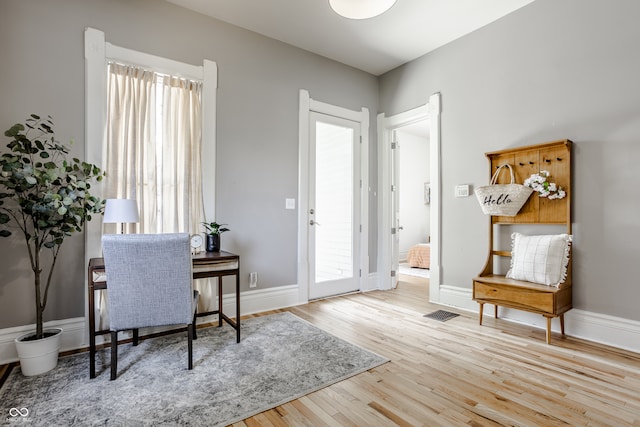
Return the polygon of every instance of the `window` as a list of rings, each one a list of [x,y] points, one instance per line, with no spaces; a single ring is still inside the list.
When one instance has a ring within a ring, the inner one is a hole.
[[[105,143],[107,124],[108,63],[124,65],[133,65],[142,71],[153,72],[157,76],[146,83],[154,86],[159,91],[166,92],[172,85],[165,86],[158,81],[169,76],[182,81],[201,82],[201,102],[200,106],[201,124],[200,130],[201,146],[201,158],[207,159],[207,167],[202,170],[200,187],[203,195],[204,216],[212,222],[215,218],[215,184],[216,142],[215,138],[216,116],[217,64],[205,59],[200,66],[180,62],[116,46],[106,41],[105,32],[89,27],[85,31],[85,53],[86,115],[85,160],[95,164],[106,166],[107,148]],[[105,232],[102,222],[93,220],[87,224],[86,259],[101,254],[101,235]],[[96,185],[95,192],[103,197],[140,197],[139,190],[130,183],[120,194],[111,187],[112,183],[108,177],[104,184]],[[185,222],[178,212],[162,208],[163,215],[160,222],[165,225],[168,220],[172,224]],[[145,225],[139,224],[134,231],[141,232],[150,231],[151,220],[144,220]],[[142,212],[158,211],[158,204],[150,210],[145,200],[138,200]],[[191,228],[182,230],[188,232],[201,232],[200,226],[191,219]],[[177,161],[177,157],[163,153],[162,157],[168,158],[173,162]],[[153,130],[146,128],[144,132],[156,134],[166,131],[158,132],[154,126]],[[153,168],[147,169],[147,173],[158,173],[157,163]],[[162,232],[167,232],[171,229],[180,229],[173,226],[169,228],[163,226]],[[128,171],[123,174],[130,180],[132,171]],[[166,170],[167,164],[163,160],[162,167]],[[168,125],[172,119],[162,121]],[[154,102],[151,108],[157,110]],[[169,212],[169,220],[164,214]]]
[[[202,116],[202,82],[157,72],[133,65],[110,61],[107,66],[107,112],[105,136],[106,160],[105,197],[110,198],[127,198],[137,200],[140,213],[140,223],[125,225],[132,231],[143,233],[184,232],[197,232],[204,219],[201,166]]]
[[[217,79],[217,64],[205,59],[200,67],[112,45],[106,41],[104,32],[89,27],[85,31],[85,95],[86,115],[85,158],[87,162],[105,166],[108,175],[102,185],[96,185],[96,193],[104,197],[136,197],[139,206],[141,222],[129,231],[140,233],[169,232],[179,231],[197,233],[203,231],[199,223],[205,219],[215,220],[216,101]],[[85,261],[101,254],[101,237],[104,232],[112,232],[101,221],[93,220],[85,227],[86,242]],[[200,291],[199,311],[212,311],[216,305],[215,287],[199,279],[195,284]],[[99,303],[100,324],[107,322],[103,304]],[[107,144],[108,138],[125,141],[114,145]],[[207,169],[201,170],[201,158],[207,158]],[[141,98],[137,101],[126,100],[127,96]],[[199,149],[191,144],[199,140]],[[136,107],[142,100],[145,108]],[[118,111],[126,105],[129,111]],[[118,163],[117,171],[109,170]]]

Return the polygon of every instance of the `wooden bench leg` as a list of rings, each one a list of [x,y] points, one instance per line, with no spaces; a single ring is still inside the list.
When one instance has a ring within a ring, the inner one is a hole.
[[[482,325],[483,315],[483,308],[484,304],[480,302],[479,305],[479,324]]]
[[[547,322],[546,335],[546,342],[547,344],[551,344],[551,317],[546,317]]]

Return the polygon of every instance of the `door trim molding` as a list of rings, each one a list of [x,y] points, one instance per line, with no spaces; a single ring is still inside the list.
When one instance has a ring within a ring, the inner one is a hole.
[[[377,120],[378,128],[378,144],[379,162],[378,166],[379,198],[378,213],[379,223],[378,234],[379,238],[378,257],[379,289],[386,290],[391,289],[392,285],[391,271],[392,267],[392,247],[391,230],[392,226],[391,179],[391,138],[394,130],[417,121],[426,119],[430,119],[430,157],[431,205],[430,230],[432,246],[430,275],[429,298],[431,302],[440,302],[441,268],[441,202],[440,131],[441,99],[440,93],[432,94],[427,103],[413,109],[388,117],[383,113],[378,114]]]
[[[301,88],[299,95],[299,147],[298,180],[298,264],[299,303],[305,303],[309,301],[309,259],[308,243],[309,239],[307,226],[309,205],[308,200],[309,179],[307,174],[310,156],[309,147],[310,111],[316,112],[350,120],[360,123],[361,144],[360,155],[360,171],[362,183],[360,195],[361,199],[360,220],[362,231],[360,235],[360,258],[359,263],[360,273],[359,286],[361,290],[368,288],[369,266],[368,246],[369,212],[369,134],[370,121],[368,108],[362,107],[359,112],[312,99],[308,91]]]

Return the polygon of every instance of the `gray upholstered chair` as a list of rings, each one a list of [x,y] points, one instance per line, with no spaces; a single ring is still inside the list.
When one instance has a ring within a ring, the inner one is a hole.
[[[188,369],[192,369],[192,342],[195,332],[195,318],[198,296],[192,285],[192,266],[189,237],[187,233],[153,234],[105,235],[102,240],[108,291],[107,296],[111,337],[111,381],[117,377],[117,332],[124,330],[134,330],[133,342],[136,346],[138,338],[138,328],[145,327],[186,324],[188,333]]]

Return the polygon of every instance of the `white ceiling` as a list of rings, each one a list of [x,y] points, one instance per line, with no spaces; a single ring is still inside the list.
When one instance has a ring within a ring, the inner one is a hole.
[[[331,10],[328,0],[166,0],[173,3],[280,41],[290,44],[376,75],[380,75],[492,22],[509,13],[524,6],[534,0],[400,0],[387,12],[380,16],[365,20],[352,20],[340,17]]]

